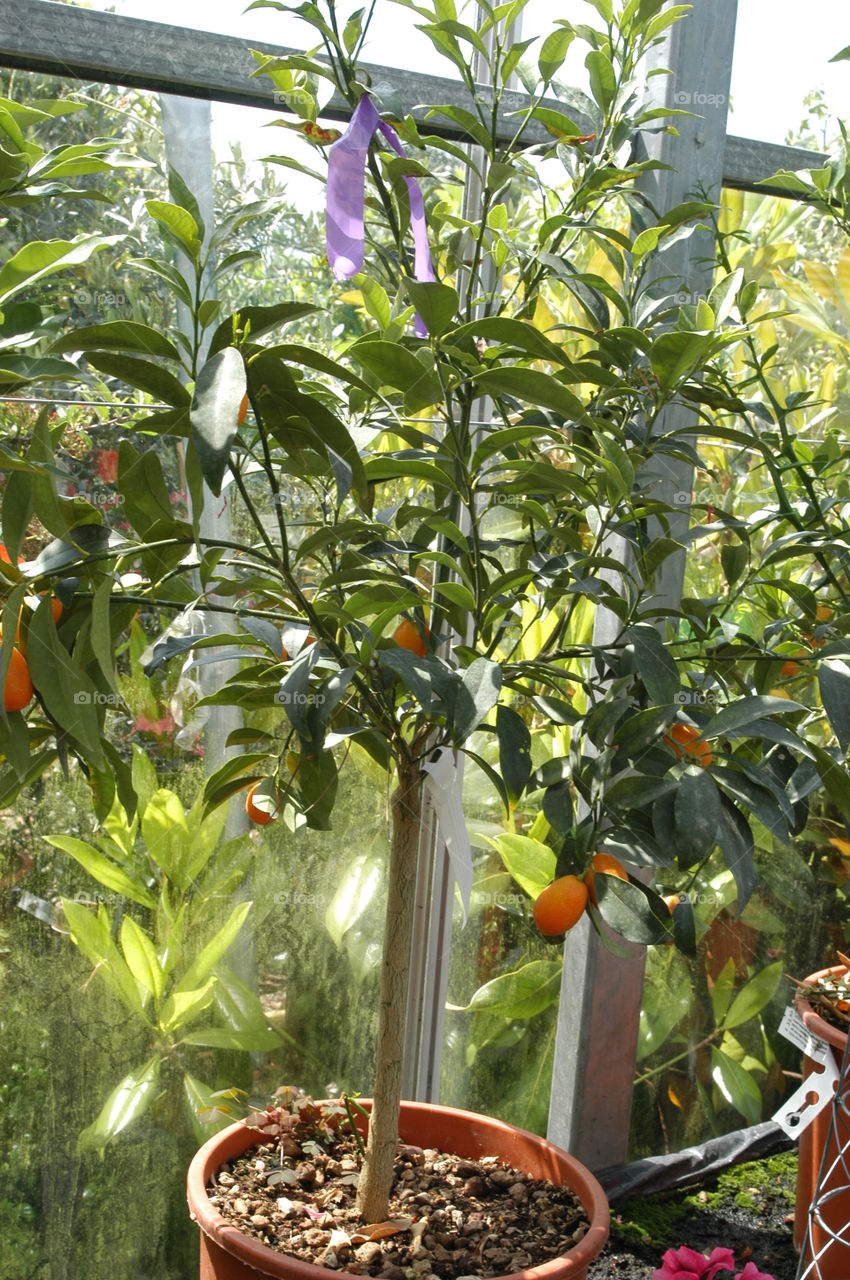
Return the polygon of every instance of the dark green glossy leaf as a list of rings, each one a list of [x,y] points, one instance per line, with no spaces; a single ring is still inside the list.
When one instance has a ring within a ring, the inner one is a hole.
[[[499,748],[499,763],[506,790],[512,804],[515,805],[524,791],[530,777],[532,769],[530,732],[523,718],[511,707],[500,705],[497,710],[496,725]]]
[[[653,703],[663,705],[672,703],[681,686],[677,665],[658,632],[650,625],[642,623],[629,628],[625,638],[633,647],[637,669]]]
[[[241,403],[246,393],[246,379],[244,362],[240,353],[233,347],[227,347],[209,359],[198,374],[190,410],[194,445],[205,481],[216,496],[220,495],[230,451],[238,429],[238,419]]]
[[[710,774],[698,765],[688,766],[682,776],[675,796],[674,807],[677,848],[688,859],[696,859],[707,854],[718,841],[722,821],[721,797],[716,784]]]

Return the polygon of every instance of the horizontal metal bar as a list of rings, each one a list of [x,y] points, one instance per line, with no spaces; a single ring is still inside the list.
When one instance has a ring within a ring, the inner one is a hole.
[[[827,160],[826,155],[798,148],[730,135],[726,136],[723,170],[723,184],[728,188],[765,192],[758,184],[780,170],[793,172],[802,169],[821,167]],[[773,194],[783,194],[791,198],[799,198],[798,193],[772,186],[768,189]]]
[[[58,4],[48,0],[4,0],[0,12],[0,65],[73,78],[236,104],[287,113],[288,107],[267,77],[251,77],[257,67],[251,49],[272,57],[304,52],[255,41]],[[373,85],[392,86],[404,109],[420,121],[424,118],[423,105],[470,105],[461,81],[372,63],[362,65]],[[506,89],[502,98],[498,136],[500,143],[511,141],[518,123],[511,115],[527,105],[528,95]],[[460,126],[434,117],[427,128],[443,137],[466,138]],[[330,119],[348,119],[352,110],[346,101],[335,96],[321,114]],[[532,143],[551,141],[549,133],[534,121],[525,134]],[[569,115],[584,133],[591,128],[587,119],[573,112]],[[561,104],[553,100],[545,104],[557,109]],[[481,94],[486,97],[490,90],[481,85]]]
[[[48,0],[4,0],[0,9],[0,65],[60,76],[243,105],[285,113],[287,109],[267,77],[251,78],[256,66],[250,49],[272,56],[284,56],[295,51],[250,40],[73,7]],[[791,170],[823,164],[824,157],[815,153],[737,137],[727,137],[724,160],[724,185],[747,190],[757,190],[757,183],[779,169]],[[374,84],[392,84],[406,111],[423,120],[422,104],[469,105],[465,89],[457,80],[368,63],[364,65]],[[500,143],[509,141],[515,130],[514,112],[521,111],[529,99],[523,92],[505,91],[497,135]],[[431,131],[447,138],[464,139],[463,131],[451,122],[436,118],[428,123]],[[351,108],[341,99],[333,99],[324,113],[329,119],[347,119]],[[552,140],[541,126],[533,121],[526,135],[532,144]],[[592,130],[588,120],[571,115],[583,132]],[[553,100],[544,104],[557,109],[561,104]]]

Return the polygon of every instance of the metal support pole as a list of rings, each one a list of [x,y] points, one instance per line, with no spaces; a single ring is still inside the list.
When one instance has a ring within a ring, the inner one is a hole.
[[[215,224],[211,132],[211,108],[208,102],[162,94],[160,100],[166,156],[169,167],[178,173],[197,200],[208,238]],[[236,707],[212,707],[204,731],[205,767],[208,775],[240,748],[224,748],[228,734],[243,724],[242,712]],[[204,485],[204,499],[200,522],[201,537],[229,540],[231,535],[231,516],[228,491],[218,498]],[[199,668],[199,681],[204,694],[215,692],[238,668],[238,663],[231,662],[209,663]],[[246,833],[249,825],[241,805],[231,804],[226,829],[227,838]],[[221,634],[234,630],[231,614],[207,613],[208,627]],[[179,300],[177,306],[178,323],[183,333],[191,338],[193,331],[189,309]],[[180,266],[185,273],[191,269],[185,257]]]
[[[454,897],[454,876],[432,803],[426,796],[422,814],[410,980],[402,1096],[421,1101],[439,1102],[442,1053],[445,1031],[445,1008],[451,957]],[[468,167],[463,191],[462,216],[473,223],[481,218],[483,185],[477,173]],[[474,432],[479,433],[492,416],[492,399],[482,396],[473,412]],[[472,69],[476,84],[493,85],[488,59],[476,51]],[[479,273],[483,291],[490,292],[496,286],[495,266],[489,257]],[[482,147],[470,146],[468,152],[479,173],[486,179],[488,158]],[[483,37],[490,55],[495,47],[496,28],[492,25]],[[458,756],[456,786],[463,788],[464,756]],[[469,283],[468,273],[459,272],[458,292],[461,299]],[[519,20],[513,25],[513,38],[519,40]],[[462,517],[459,523],[466,534],[468,522]],[[485,12],[479,11],[478,19],[481,26]]]
[[[644,966],[644,949],[635,947],[631,959],[620,959],[606,951],[585,920],[566,937],[549,1118],[548,1135],[592,1169],[623,1164],[627,1154]],[[640,185],[660,214],[701,191],[714,201],[720,198],[738,0],[694,0],[690,14],[673,27],[654,64],[671,67],[672,77],[653,76],[648,83],[657,105],[684,106],[695,115],[677,118],[678,137],[649,135],[647,153],[672,167],[645,176]],[[712,233],[699,230],[664,255],[661,270],[672,275],[670,291],[705,296],[713,283],[714,249]],[[687,530],[694,473],[689,465],[665,458],[664,473],[658,476],[653,494],[678,509],[670,524],[673,538]],[[684,554],[671,556],[656,577],[655,604],[679,605],[684,575]],[[593,643],[606,644],[622,624],[605,610],[598,611]],[[659,431],[699,422],[690,411],[675,406],[663,413]]]

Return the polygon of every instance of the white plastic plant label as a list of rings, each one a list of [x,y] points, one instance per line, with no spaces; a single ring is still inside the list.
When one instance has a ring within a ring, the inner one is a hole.
[[[830,1048],[826,1041],[811,1034],[806,1027],[802,1019],[792,1005],[788,1005],[785,1010],[778,1029],[783,1036],[800,1049],[808,1057],[814,1061],[822,1064],[831,1058]]]
[[[474,873],[470,843],[462,806],[460,781],[453,753],[449,748],[441,748],[433,760],[423,765],[423,770],[426,774],[424,788],[434,805],[441,835],[447,850],[452,870],[460,890],[465,925],[467,919]]]
[[[803,1082],[791,1097],[787,1099],[773,1117],[773,1121],[780,1126],[789,1137],[796,1138],[808,1127],[834,1096],[839,1075],[839,1071],[833,1055],[829,1053],[820,1071],[813,1071]]]

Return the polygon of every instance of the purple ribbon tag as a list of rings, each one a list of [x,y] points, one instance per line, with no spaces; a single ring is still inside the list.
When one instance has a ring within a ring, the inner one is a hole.
[[[381,118],[370,97],[364,94],[357,107],[347,130],[330,148],[328,162],[326,232],[327,257],[337,280],[347,280],[363,269],[365,238],[364,216],[365,196],[365,173],[369,148],[375,132],[379,130],[399,157],[406,154],[396,131]],[[411,228],[414,240],[414,276],[417,281],[426,282],[435,280],[428,241],[423,195],[417,179],[409,176],[405,178],[409,195]],[[427,328],[417,312],[415,328],[418,337],[427,336]]]

